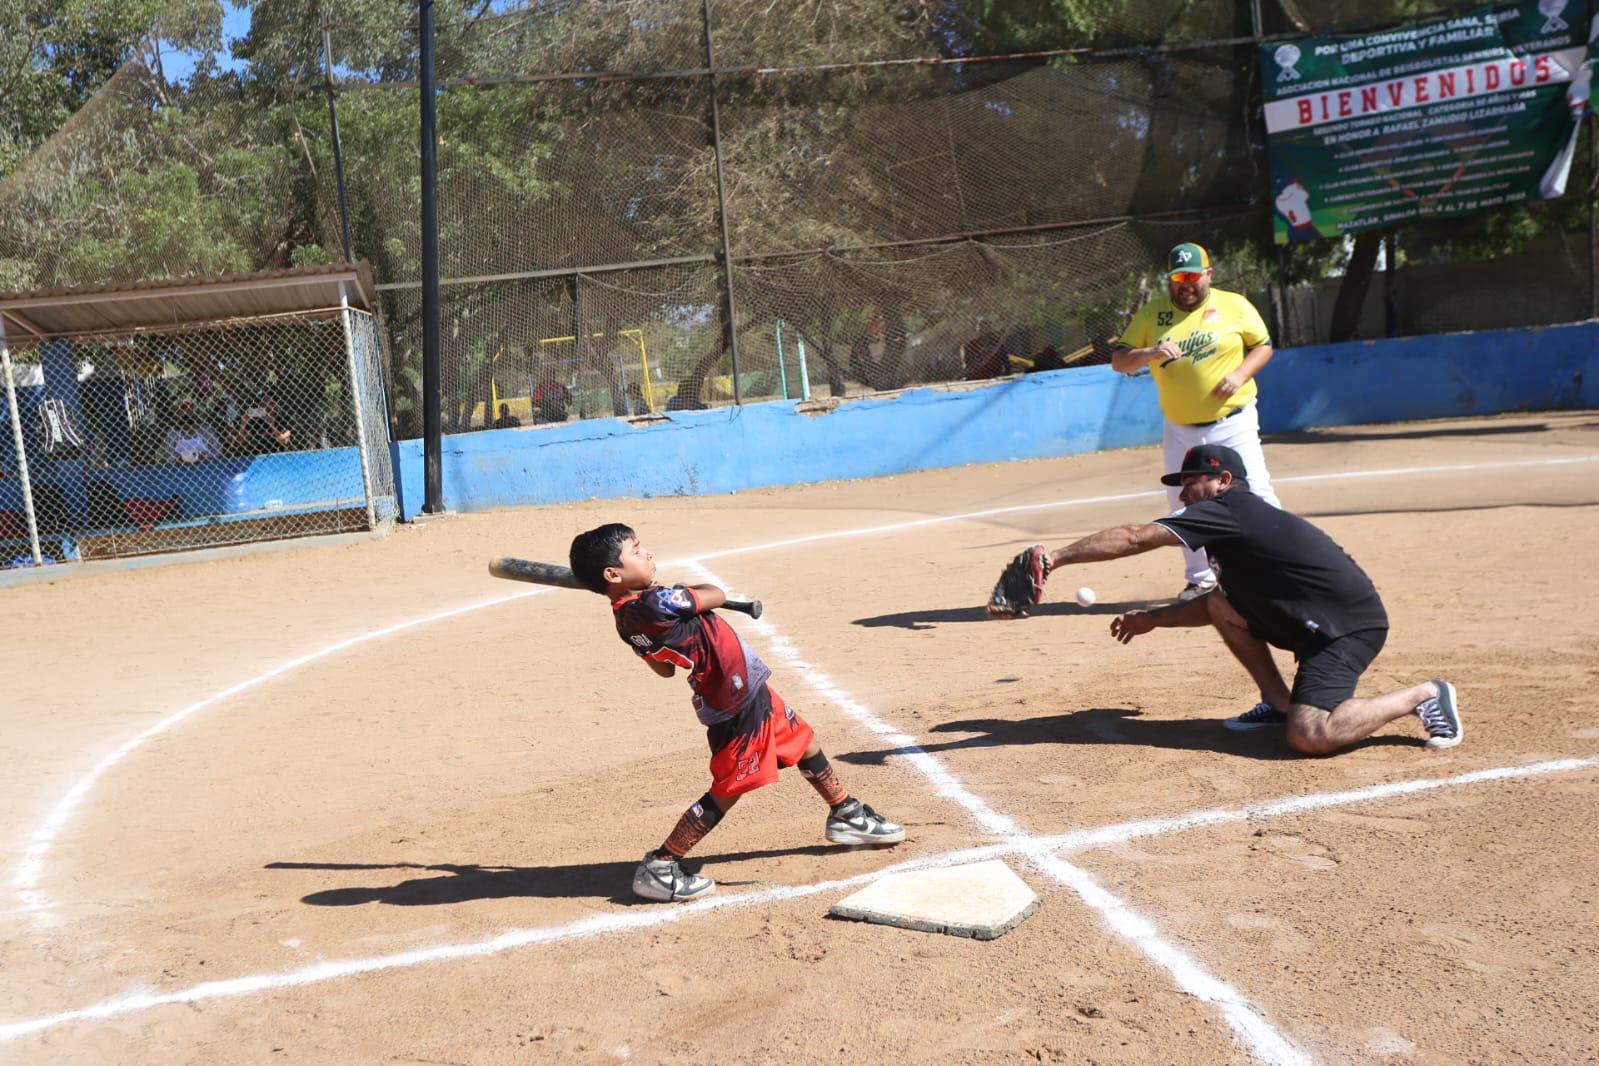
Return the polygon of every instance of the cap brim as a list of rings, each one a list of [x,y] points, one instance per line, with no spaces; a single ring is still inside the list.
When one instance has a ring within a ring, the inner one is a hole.
[[[1182,478],[1187,475],[1181,472],[1164,474],[1160,479],[1161,483],[1167,486],[1177,486],[1181,484]]]

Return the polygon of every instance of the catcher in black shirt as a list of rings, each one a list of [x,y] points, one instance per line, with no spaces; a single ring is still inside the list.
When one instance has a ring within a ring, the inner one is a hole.
[[[1386,612],[1371,579],[1328,535],[1307,521],[1270,505],[1249,492],[1240,456],[1225,446],[1201,445],[1187,451],[1180,470],[1163,476],[1163,484],[1182,486],[1180,509],[1149,524],[1123,526],[1095,533],[1053,553],[1034,545],[1008,564],[987,606],[991,616],[1023,617],[1041,597],[1046,578],[1055,567],[1120,558],[1169,545],[1207,551],[1220,584],[1206,595],[1155,610],[1126,612],[1111,622],[1111,635],[1123,644],[1156,628],[1212,625],[1258,686],[1262,702],[1224,723],[1235,730],[1286,726],[1289,745],[1306,754],[1329,754],[1368,736],[1387,723],[1414,712],[1429,734],[1428,747],[1451,747],[1463,738],[1454,685],[1437,679],[1373,697],[1355,698],[1358,679],[1383,647],[1389,626]],[[1268,644],[1293,653],[1299,665],[1291,691],[1274,662]]]

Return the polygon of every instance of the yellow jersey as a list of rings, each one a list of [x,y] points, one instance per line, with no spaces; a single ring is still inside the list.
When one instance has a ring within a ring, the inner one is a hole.
[[[1240,366],[1247,350],[1270,342],[1268,330],[1255,307],[1241,294],[1212,288],[1200,306],[1185,312],[1172,303],[1168,292],[1151,299],[1138,310],[1116,346],[1135,349],[1152,347],[1166,339],[1176,343],[1184,355],[1168,362],[1157,360],[1149,364],[1164,415],[1172,422],[1191,425],[1216,421],[1254,401],[1258,390],[1253,378],[1224,402],[1211,393],[1218,382]]]

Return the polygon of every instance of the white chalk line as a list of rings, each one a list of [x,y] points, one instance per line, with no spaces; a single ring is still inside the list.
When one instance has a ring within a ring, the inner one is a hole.
[[[102,776],[140,745],[208,706],[337,652],[418,626],[547,592],[541,588],[500,596],[399,623],[335,643],[293,659],[177,711],[144,730],[103,759],[68,792],[31,836],[12,880],[24,910],[41,913],[47,900],[36,889],[42,875],[43,861],[67,820]],[[863,536],[1009,513],[1065,508],[1161,496],[1163,489],[1143,492],[1042,502],[821,534],[701,554],[703,560],[841,538]],[[1599,460],[1599,456],[1579,456],[1554,459],[1396,468],[1275,478],[1278,483],[1403,476],[1419,473],[1444,473],[1586,463]]]
[[[216,693],[163,718],[105,757],[73,786],[30,837],[12,879],[22,911],[44,921],[48,899],[38,890],[45,858],[64,825],[99,778],[147,740],[162,733],[201,710],[262,683],[343,650],[422,625],[539,594],[548,589],[536,589],[500,596],[403,622],[338,642],[279,664],[268,671]],[[697,559],[706,560],[842,538],[864,536],[1010,513],[1063,508],[1163,496],[1163,490],[1070,499],[1006,507],[807,536],[702,554]],[[1493,463],[1406,467],[1275,478],[1277,483],[1379,477],[1559,465],[1599,461],[1598,455]]]
[[[796,648],[765,618],[749,620],[765,639],[764,647],[774,649],[812,690],[834,704],[858,724],[897,747],[897,753],[934,785],[935,792],[965,810],[979,826],[1013,844],[1031,863],[1068,888],[1101,917],[1111,931],[1132,943],[1150,960],[1165,969],[1182,991],[1220,1007],[1226,1021],[1261,1061],[1288,1066],[1308,1064],[1311,1060],[1274,1026],[1231,985],[1214,976],[1180,947],[1161,937],[1155,925],[1102,886],[1087,871],[1053,855],[1012,819],[969,790],[936,756],[919,747],[913,738],[890,725],[835,684],[826,674],[801,658]],[[696,560],[688,564],[712,584],[728,589],[727,583]]]
[[[1016,505],[906,521],[884,525],[810,535],[698,554],[697,559],[703,561],[840,539],[896,532],[954,521],[965,521],[1023,512],[1058,509],[1152,498],[1166,499],[1166,489],[1161,489]],[[1408,476],[1419,474],[1446,473],[1566,465],[1599,461],[1599,454],[1555,459],[1520,460],[1507,462],[1388,468],[1375,470],[1274,477],[1273,484]]]
[[[1222,808],[1199,810],[1170,818],[1139,820],[1036,838],[1039,844],[1051,851],[1073,851],[1115,845],[1135,839],[1261,818],[1268,818],[1419,793],[1449,787],[1599,767],[1599,758],[1566,758],[1510,767],[1469,772],[1444,778],[1417,780],[1369,786],[1351,790],[1296,797],[1234,809]]]
[[[137,1013],[163,1006],[239,997],[320,983],[368,973],[499,954],[513,950],[639,930],[701,916],[713,910],[757,906],[850,889],[898,872],[959,865],[1036,851],[1081,850],[1141,837],[1172,834],[1193,828],[1372,801],[1417,792],[1599,767],[1599,758],[1551,760],[1522,766],[1464,773],[1450,777],[1393,783],[1328,794],[1291,797],[1230,810],[1205,811],[1169,819],[1131,821],[1084,831],[1005,842],[927,855],[847,878],[798,886],[782,886],[748,893],[716,896],[675,906],[641,907],[619,914],[595,914],[555,927],[512,929],[480,941],[432,946],[383,956],[321,962],[290,971],[217,980],[166,993],[144,993],[117,997],[83,1008],[0,1025],[0,1044],[69,1023]]]
[[[135,749],[205,708],[279,676],[346,649],[415,627],[450,618],[484,608],[549,592],[550,588],[537,588],[500,596],[403,622],[337,642],[321,649],[283,662],[263,673],[213,694],[163,718],[131,738],[104,758],[77,782],[32,834],[12,879],[24,912],[43,912],[47,901],[37,887],[42,875],[43,861],[63,826],[99,779]]]

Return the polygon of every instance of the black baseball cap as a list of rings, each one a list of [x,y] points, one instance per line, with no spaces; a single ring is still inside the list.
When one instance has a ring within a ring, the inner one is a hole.
[[[1231,473],[1236,482],[1245,482],[1246,475],[1243,461],[1236,451],[1223,445],[1205,444],[1190,448],[1184,456],[1181,469],[1163,476],[1160,481],[1167,486],[1179,486],[1184,478],[1195,474],[1216,475],[1225,471]]]

